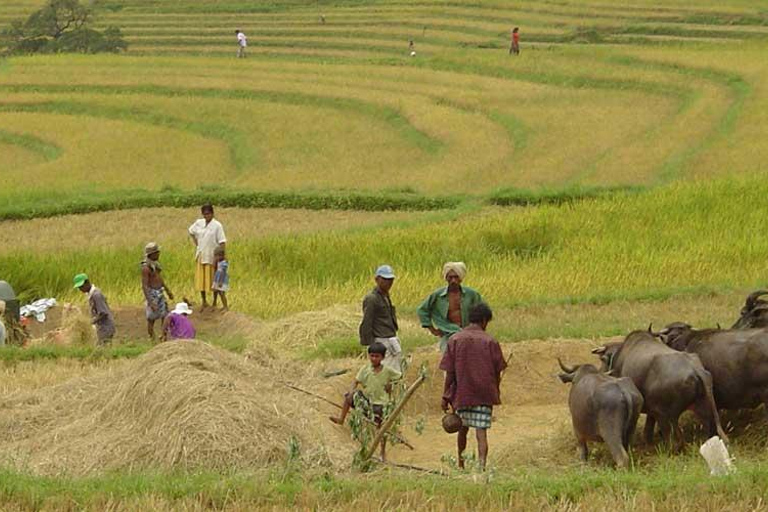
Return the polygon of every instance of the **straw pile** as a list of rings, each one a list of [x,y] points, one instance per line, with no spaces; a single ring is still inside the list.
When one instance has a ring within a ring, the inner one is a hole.
[[[298,349],[316,347],[319,341],[334,338],[342,338],[357,337],[358,328],[362,314],[359,306],[342,305],[336,305],[325,310],[302,312],[263,324],[258,331],[253,333],[254,345],[268,339],[270,346],[286,349]]]
[[[289,393],[279,384],[273,371],[247,361],[242,357],[200,342],[184,341],[161,344],[148,353],[115,369],[32,392],[13,394],[0,401],[0,457],[13,466],[41,474],[85,474],[113,470],[189,468],[224,469],[258,467],[286,459],[288,442],[294,437],[300,444],[302,457],[305,463],[332,465],[348,463],[354,446],[315,408],[316,404]]]
[[[41,337],[30,340],[28,344],[30,346],[51,344],[56,345],[74,345],[87,346],[96,344],[96,331],[89,318],[78,306],[68,303],[63,305],[61,317],[60,327],[47,332]]]

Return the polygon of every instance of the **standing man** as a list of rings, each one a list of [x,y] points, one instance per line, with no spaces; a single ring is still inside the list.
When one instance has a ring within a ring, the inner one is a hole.
[[[112,313],[105,298],[100,289],[92,285],[87,275],[83,273],[74,276],[74,287],[87,295],[90,308],[91,318],[91,323],[95,326],[97,335],[97,341],[100,346],[111,341],[115,333],[115,327]]]
[[[247,38],[243,32],[236,28],[235,32],[237,39],[238,45],[237,58],[245,58],[245,50],[247,46]]]
[[[174,296],[161,275],[162,269],[159,262],[160,252],[159,246],[154,242],[150,242],[145,247],[145,258],[142,262],[142,288],[146,301],[147,332],[151,340],[155,340],[154,331],[154,325],[155,321],[160,320],[162,324],[168,313],[168,308],[165,295],[167,293],[168,298],[172,300]]]
[[[470,310],[473,306],[482,302],[482,297],[477,291],[461,284],[467,272],[466,265],[462,262],[448,262],[444,265],[442,274],[448,285],[437,289],[422,302],[417,311],[422,327],[429,330],[435,336],[440,337],[439,348],[444,354],[449,337],[469,324],[468,315]]]
[[[509,52],[510,55],[514,54],[515,55],[520,55],[519,42],[519,27],[513,27],[511,34],[511,42]]]
[[[4,300],[0,300],[0,346],[4,346],[6,343],[6,338],[7,336],[4,317],[6,309],[6,304]]]
[[[444,390],[441,405],[442,411],[447,411],[450,405],[462,419],[462,425],[458,433],[457,443],[459,468],[464,468],[463,452],[466,448],[469,427],[475,428],[478,447],[478,454],[481,470],[485,469],[487,460],[488,450],[487,430],[491,427],[493,405],[501,404],[499,387],[502,373],[507,365],[497,341],[485,331],[492,318],[492,311],[484,302],[472,307],[469,314],[470,325],[450,338],[439,368],[446,372]]]
[[[212,204],[206,204],[201,207],[203,218],[195,221],[188,230],[192,243],[196,248],[195,257],[196,261],[195,284],[196,288],[200,293],[202,301],[201,312],[208,307],[207,292],[212,290],[214,280],[215,262],[215,251],[217,247],[225,248],[226,239],[222,224],[214,219],[214,210]]]
[[[376,342],[381,343],[387,349],[382,364],[396,371],[401,372],[401,365],[402,351],[397,333],[398,327],[395,308],[392,303],[389,293],[395,279],[395,275],[391,266],[382,264],[375,272],[376,287],[363,299],[363,318],[359,328],[360,343],[365,346],[369,346]]]

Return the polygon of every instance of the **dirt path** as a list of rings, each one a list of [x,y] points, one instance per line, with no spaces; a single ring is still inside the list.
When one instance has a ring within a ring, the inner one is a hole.
[[[503,351],[510,359],[510,366],[503,378],[501,389],[503,405],[494,408],[494,422],[489,432],[490,462],[498,467],[512,468],[532,465],[546,467],[576,462],[576,447],[572,436],[567,401],[569,387],[557,379],[558,368],[556,357],[561,357],[567,364],[597,362],[590,350],[600,343],[592,340],[534,340],[503,345]],[[393,447],[389,452],[390,461],[434,469],[447,469],[450,465],[443,458],[456,455],[456,436],[447,434],[441,428],[440,398],[442,391],[442,373],[437,368],[439,355],[433,348],[418,350],[414,355],[413,369],[426,362],[431,377],[406,409],[406,420],[401,430],[415,449],[411,450],[401,445]],[[352,378],[352,373],[334,379],[321,392],[330,397],[338,397],[347,389]],[[342,362],[334,361],[333,365],[349,367],[361,366],[362,360],[351,360]],[[413,427],[420,417],[425,420],[425,428],[420,436]],[[468,451],[473,453],[477,447],[471,430]]]

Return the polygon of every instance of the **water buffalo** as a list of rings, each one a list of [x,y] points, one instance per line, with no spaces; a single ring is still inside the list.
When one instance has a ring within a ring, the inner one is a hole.
[[[733,324],[732,329],[738,329],[761,328],[768,327],[768,302],[760,296],[768,294],[768,290],[759,290],[750,294],[745,300],[745,304],[740,313],[740,318]]]
[[[686,324],[674,322],[660,332],[668,346],[676,350],[696,354],[704,366],[712,375],[714,391],[714,398],[718,408],[731,410],[738,409],[752,409],[761,404],[768,406],[768,329],[735,329],[727,330],[711,329],[697,330]]]
[[[615,376],[630,377],[643,396],[646,421],[644,433],[646,442],[652,442],[654,425],[658,422],[665,442],[670,443],[672,430],[674,430],[678,449],[682,448],[684,442],[678,422],[679,416],[690,407],[709,429],[711,435],[717,434],[726,441],[713,396],[712,377],[695,354],[677,352],[661,342],[650,331],[636,331],[629,334],[623,342],[609,344],[591,351],[601,357],[603,371],[611,371]]]
[[[569,405],[575,435],[579,443],[581,459],[586,462],[588,455],[587,441],[602,441],[606,443],[617,466],[623,468],[629,467],[628,449],[643,405],[643,397],[629,378],[615,378],[599,372],[595,366],[588,364],[568,368],[557,358],[563,373],[558,375],[563,383],[573,382],[569,395]]]

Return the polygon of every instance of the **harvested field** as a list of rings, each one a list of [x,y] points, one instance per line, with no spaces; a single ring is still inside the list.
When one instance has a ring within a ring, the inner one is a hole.
[[[7,464],[38,474],[68,474],[77,475],[117,470],[161,469],[218,469],[255,468],[287,459],[289,440],[296,439],[306,464],[344,467],[351,461],[352,446],[346,436],[334,430],[312,404],[298,397],[287,397],[275,381],[290,367],[263,367],[229,352],[196,341],[160,344],[150,352],[132,362],[50,387],[5,396],[0,403],[3,413],[0,422],[0,453]]]

